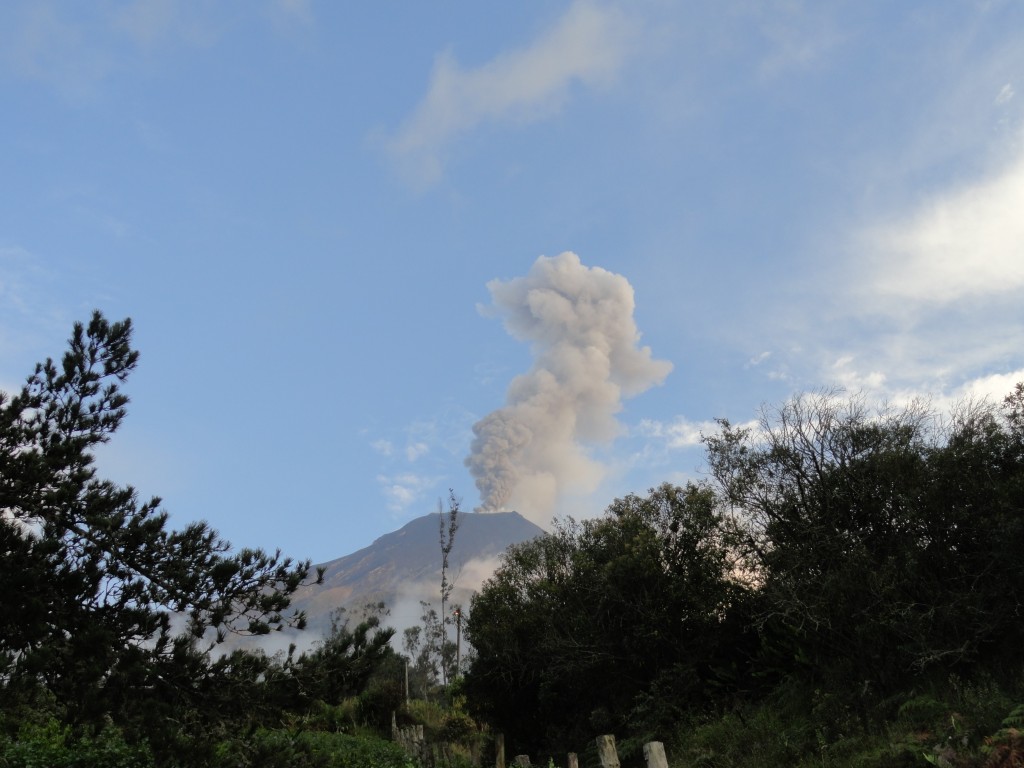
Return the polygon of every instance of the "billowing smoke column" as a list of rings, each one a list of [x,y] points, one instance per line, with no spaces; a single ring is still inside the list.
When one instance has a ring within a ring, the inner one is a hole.
[[[575,253],[566,252],[554,257],[540,257],[526,276],[487,284],[493,300],[492,313],[503,318],[506,330],[514,337],[530,343],[535,362],[529,372],[515,377],[508,388],[506,405],[475,424],[470,456],[466,460],[481,495],[480,511],[515,509],[543,526],[550,523],[559,496],[565,491],[584,493],[596,489],[604,474],[604,467],[586,455],[583,445],[611,441],[621,430],[615,414],[621,410],[623,398],[634,396],[663,381],[672,368],[670,362],[652,359],[650,348],[638,346],[640,336],[633,318],[634,298],[632,287],[624,277],[599,268],[585,267]]]

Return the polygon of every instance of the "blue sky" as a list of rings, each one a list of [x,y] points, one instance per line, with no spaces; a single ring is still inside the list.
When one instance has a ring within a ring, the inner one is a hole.
[[[258,546],[320,561],[347,554],[426,511],[452,486],[470,508],[482,498],[466,465],[477,423],[492,414],[516,420],[522,391],[553,375],[559,419],[544,410],[523,435],[551,426],[544,451],[520,455],[544,488],[510,496],[542,523],[553,514],[596,515],[617,495],[701,475],[700,433],[718,416],[741,422],[797,391],[835,385],[896,402],[924,394],[939,407],[966,395],[1003,396],[1024,373],[1024,5],[1016,2],[632,2],[410,3],[105,1],[90,3],[9,0],[0,7],[0,388],[16,388],[38,359],[60,354],[73,322],[99,308],[111,318],[132,317],[142,359],[129,385],[130,418],[99,459],[105,474],[162,499],[174,522],[206,519],[237,546]],[[531,326],[529,293],[557,276],[565,278],[572,341]],[[555,376],[564,361],[607,343],[616,351]]]

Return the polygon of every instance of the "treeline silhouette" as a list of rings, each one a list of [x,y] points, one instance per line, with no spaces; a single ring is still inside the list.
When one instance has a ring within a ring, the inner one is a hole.
[[[471,707],[507,734],[513,750],[549,755],[575,751],[601,733],[615,733],[627,759],[646,740],[671,741],[684,765],[912,765],[941,759],[952,765],[980,764],[1000,752],[1024,756],[1012,716],[1007,730],[1000,723],[1024,697],[1024,385],[1020,384],[1000,403],[964,402],[942,415],[922,403],[873,409],[863,397],[828,391],[801,395],[776,408],[766,408],[759,423],[740,427],[722,420],[716,433],[705,438],[708,479],[617,499],[599,519],[563,523],[548,537],[514,547],[472,603],[467,633],[477,653],[465,681]]]

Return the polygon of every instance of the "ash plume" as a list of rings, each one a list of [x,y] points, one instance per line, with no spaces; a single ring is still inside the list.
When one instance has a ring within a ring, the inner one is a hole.
[[[506,405],[475,423],[470,456],[465,460],[480,493],[480,512],[514,509],[540,525],[549,525],[560,495],[566,491],[586,493],[598,487],[606,468],[586,454],[585,445],[610,442],[622,429],[615,416],[622,409],[622,401],[663,382],[673,366],[667,361],[653,359],[649,347],[639,347],[640,334],[633,319],[634,293],[626,278],[597,267],[585,267],[575,253],[566,252],[554,257],[539,257],[525,277],[488,282],[493,303],[488,312],[503,319],[506,330],[515,338],[529,343],[535,360],[529,372],[515,377],[508,387]]]

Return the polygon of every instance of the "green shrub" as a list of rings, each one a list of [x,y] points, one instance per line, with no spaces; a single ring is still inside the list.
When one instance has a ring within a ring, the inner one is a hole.
[[[376,681],[359,695],[359,713],[363,723],[375,729],[382,734],[390,733],[392,713],[397,712],[404,704],[404,691],[401,685],[395,681]]]
[[[0,766],[7,768],[150,768],[155,764],[147,747],[127,744],[117,727],[109,725],[96,735],[74,737],[68,727],[62,726],[53,718],[43,723],[26,723],[14,739],[6,737],[0,742]]]
[[[949,714],[949,707],[929,694],[922,694],[909,699],[900,706],[898,712],[898,722],[910,728],[918,730],[932,730],[937,723],[947,718]]]
[[[445,719],[441,734],[442,740],[450,742],[466,743],[476,735],[477,731],[477,727],[475,721],[470,717],[464,713],[458,712],[452,712]]]
[[[379,738],[355,736],[349,734],[306,731],[295,733],[278,729],[272,730],[260,729],[249,738],[226,741],[217,746],[214,768],[416,768],[413,760],[396,744]]]
[[[802,755],[814,753],[814,741],[809,722],[782,718],[776,708],[762,705],[741,717],[737,712],[686,728],[677,735],[671,751],[679,755],[683,764],[699,768],[730,768],[735,765],[750,768],[774,768],[778,766],[797,766]]]
[[[407,709],[408,714],[415,723],[422,724],[428,737],[437,736],[442,732],[447,715],[447,710],[440,704],[420,699],[415,699],[409,702]]]

